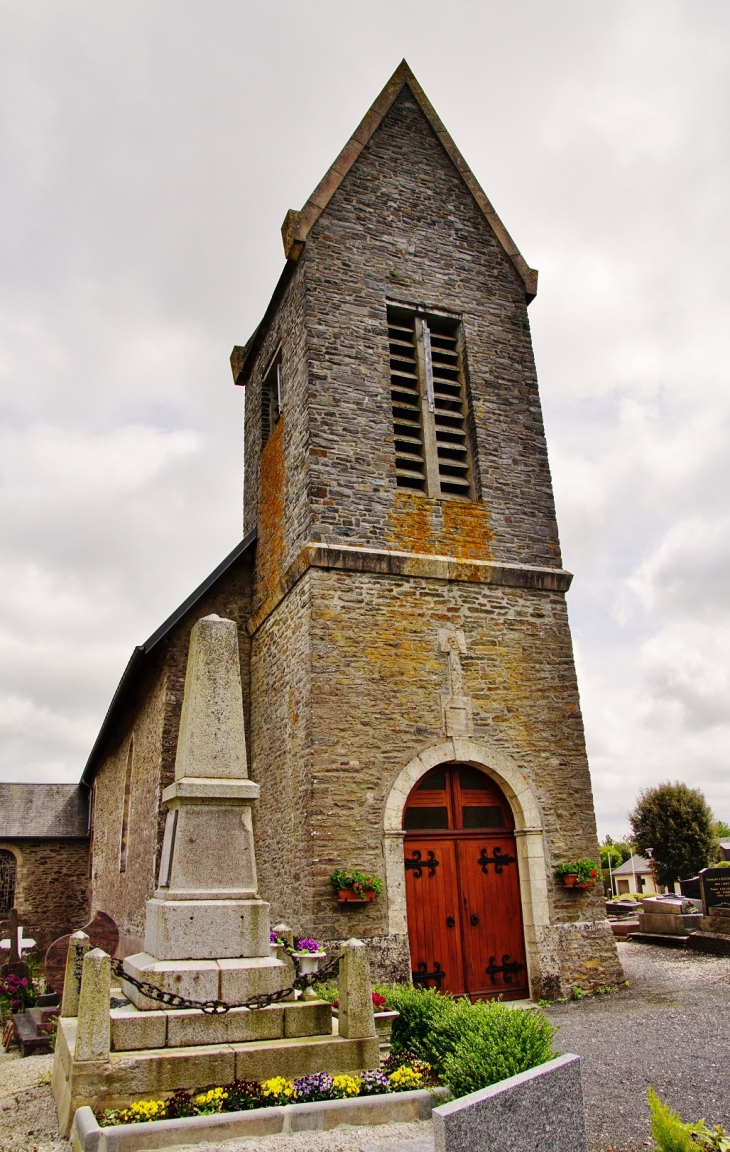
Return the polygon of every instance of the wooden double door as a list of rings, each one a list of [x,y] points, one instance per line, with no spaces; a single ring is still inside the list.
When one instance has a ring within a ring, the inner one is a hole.
[[[501,790],[487,776],[468,764],[451,764],[433,769],[411,792],[404,810],[404,857],[409,938],[414,983],[472,997],[513,999],[529,997],[514,824],[511,810]]]

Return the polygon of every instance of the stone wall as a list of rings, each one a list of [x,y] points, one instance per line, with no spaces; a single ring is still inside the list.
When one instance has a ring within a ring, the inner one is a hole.
[[[462,660],[465,692],[472,698],[474,721],[473,741],[508,755],[531,786],[539,808],[548,881],[548,922],[532,941],[539,958],[533,980],[565,986],[614,983],[622,978],[610,932],[604,940],[605,915],[599,891],[570,893],[553,881],[553,866],[563,859],[597,855],[592,796],[564,596],[555,592],[423,578],[394,578],[372,573],[311,568],[253,636],[252,773],[263,789],[255,817],[261,893],[296,930],[333,942],[355,935],[370,940],[378,974],[404,977],[409,967],[404,944],[389,931],[389,894],[362,909],[338,905],[328,879],[334,867],[357,867],[384,876],[383,827],[385,804],[392,785],[408,761],[445,740],[440,695],[448,690],[447,658],[439,646],[439,630],[452,625],[465,633],[467,651]],[[583,967],[596,954],[601,963]],[[566,936],[560,926],[576,926]]]
[[[88,922],[89,898],[89,841],[85,840],[28,839],[0,841],[0,849],[10,850],[15,856],[17,861],[15,905],[26,936],[36,940],[36,953],[41,956],[55,939],[81,927]],[[7,919],[0,919],[0,933],[7,934]]]
[[[289,564],[307,539],[560,566],[559,544],[523,283],[410,93],[405,88],[314,226],[246,389],[246,525],[251,527],[258,501],[283,500],[285,527],[284,563]],[[396,487],[386,319],[387,300],[452,311],[463,323],[477,502],[432,500]],[[264,462],[259,495],[260,380],[279,341],[283,342],[286,489],[266,492]],[[302,292],[305,296],[306,346],[302,340]],[[309,369],[308,387],[301,387],[304,366]],[[309,510],[301,503],[305,480]]]

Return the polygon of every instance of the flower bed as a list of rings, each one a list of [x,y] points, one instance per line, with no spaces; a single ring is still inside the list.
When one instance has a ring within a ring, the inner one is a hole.
[[[170,1098],[135,1102],[129,1108],[105,1111],[97,1116],[100,1126],[112,1126],[256,1109],[298,1103],[339,1100],[417,1090],[434,1084],[430,1066],[414,1060],[410,1065],[401,1064],[389,1072],[387,1068],[365,1072],[359,1076],[318,1073],[293,1081],[279,1076],[263,1082],[237,1080],[221,1087],[215,1087],[199,1093],[191,1093],[179,1088]]]

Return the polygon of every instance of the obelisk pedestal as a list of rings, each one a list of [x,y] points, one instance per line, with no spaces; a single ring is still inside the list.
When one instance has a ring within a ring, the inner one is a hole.
[[[269,955],[270,906],[258,897],[251,809],[260,787],[248,778],[236,623],[212,615],[199,620],[192,629],[179,734],[174,781],[161,795],[168,808],[158,887],[146,908],[145,951],[124,959],[127,974],[191,999],[239,1001],[250,995],[275,991],[284,986],[286,970],[281,961]],[[124,992],[137,1008],[152,1009],[159,1006],[124,981]]]

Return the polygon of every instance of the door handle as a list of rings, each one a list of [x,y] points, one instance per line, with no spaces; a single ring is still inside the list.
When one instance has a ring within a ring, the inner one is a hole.
[[[470,922],[472,926],[478,926],[479,922],[479,919],[477,915],[472,913],[470,917]]]
[[[446,924],[448,928],[455,928],[455,918],[452,916],[448,916],[446,919]]]

